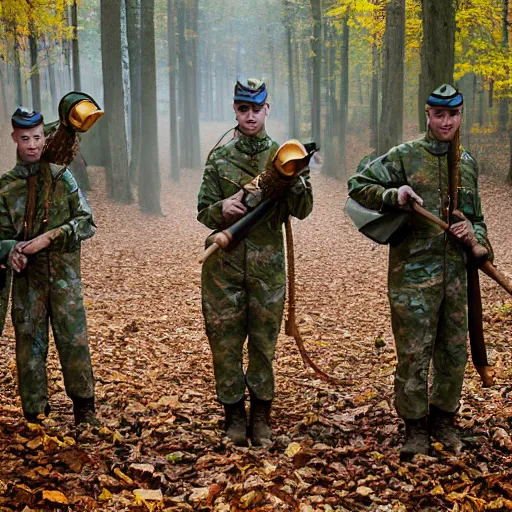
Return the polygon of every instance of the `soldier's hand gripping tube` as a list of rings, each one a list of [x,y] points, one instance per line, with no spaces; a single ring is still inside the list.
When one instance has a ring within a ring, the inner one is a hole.
[[[213,242],[207,247],[202,255],[199,260],[199,263],[203,263],[214,253],[220,248],[227,249],[227,248],[232,240],[232,236],[227,229],[223,231],[214,234],[209,236],[207,240],[212,240]]]
[[[281,195],[295,183],[295,179],[306,169],[312,156],[318,149],[314,141],[303,145],[294,138],[282,144],[277,150],[272,161],[272,166],[261,173],[253,180],[243,187],[245,194],[242,202],[249,208],[255,208],[222,232],[213,234],[208,238],[214,242],[208,247],[200,258],[198,263],[204,263],[208,257],[219,249],[228,250],[248,235],[265,217],[275,205]]]
[[[244,204],[249,207],[253,208],[263,201],[272,197],[276,197],[282,195],[287,189],[291,188],[300,175],[307,167],[312,156],[318,149],[313,141],[304,145],[297,140],[291,139],[282,144],[277,150],[272,160],[272,166],[264,170],[250,182],[243,186],[246,193],[244,199]]]
[[[470,245],[465,246],[475,259],[479,269],[494,280],[512,296],[512,283],[506,276],[496,269],[488,259],[482,260],[482,255],[486,256],[487,249],[476,241],[471,241]],[[411,209],[415,212],[431,221],[440,227],[445,231],[449,229],[449,225],[445,222],[423,208],[419,204],[412,200],[411,205]]]
[[[234,246],[242,240],[261,222],[277,203],[278,198],[271,198],[261,203],[253,210],[229,227],[219,233],[215,233],[208,238],[214,242],[205,251],[199,260],[200,263],[204,263],[208,257],[219,249],[228,250]]]

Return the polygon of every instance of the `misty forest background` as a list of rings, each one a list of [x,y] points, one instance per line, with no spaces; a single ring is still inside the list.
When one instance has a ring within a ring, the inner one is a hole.
[[[105,166],[109,198],[130,203],[136,195],[141,208],[148,213],[160,213],[160,179],[185,180],[189,169],[201,169],[205,156],[200,147],[200,123],[234,122],[231,104],[233,84],[237,78],[263,77],[269,86],[273,120],[281,122],[283,136],[315,141],[322,147],[323,173],[342,179],[354,171],[346,166],[347,134],[353,133],[366,140],[375,153],[381,155],[408,135],[425,129],[423,107],[427,94],[443,82],[455,83],[465,95],[464,145],[482,161],[483,172],[493,164],[492,152],[512,154],[511,107],[512,99],[511,8],[510,0],[388,0],[263,0],[248,5],[235,0],[217,1],[183,0],[61,0],[50,2],[24,2],[1,0],[0,121],[5,124],[15,104],[41,109],[48,121],[56,118],[58,100],[71,89],[87,92],[104,106],[106,114],[97,127],[84,137],[83,151],[88,164]],[[86,172],[77,169],[79,181],[85,189],[89,188]],[[502,180],[512,181],[512,163],[503,172]],[[165,146],[168,156],[163,163],[158,154]]]
[[[428,93],[445,81],[455,83],[465,96],[462,142],[479,161],[482,204],[497,264],[504,274],[512,276],[512,154],[511,0],[252,0],[0,0],[0,172],[11,168],[15,160],[9,117],[18,104],[42,110],[47,121],[56,120],[59,99],[72,89],[90,93],[106,113],[82,139],[81,148],[88,166],[79,158],[71,165],[94,213],[98,233],[82,245],[82,276],[91,354],[96,384],[96,405],[101,428],[75,429],[55,347],[50,345],[48,372],[51,412],[42,425],[31,426],[24,420],[17,388],[14,331],[9,321],[0,342],[0,512],[55,510],[234,512],[240,510],[307,512],[482,512],[512,510],[512,302],[509,295],[489,278],[481,278],[484,326],[489,359],[495,372],[495,386],[484,388],[472,364],[468,362],[457,423],[467,449],[457,457],[434,445],[433,456],[419,456],[411,463],[399,462],[404,427],[393,406],[393,379],[396,362],[386,289],[388,247],[371,244],[342,212],[346,196],[346,180],[366,154],[382,154],[394,144],[419,136],[424,128],[424,102]],[[343,384],[329,385],[304,366],[293,339],[280,331],[275,360],[276,392],[271,419],[275,440],[270,449],[235,447],[223,437],[223,411],[216,399],[212,362],[201,313],[201,267],[197,262],[209,230],[196,221],[197,194],[207,153],[223,133],[235,124],[231,101],[236,78],[263,77],[269,86],[271,109],[266,131],[279,143],[292,136],[321,145],[320,156],[312,164],[314,211],[305,221],[293,220],[298,325],[312,360]]]

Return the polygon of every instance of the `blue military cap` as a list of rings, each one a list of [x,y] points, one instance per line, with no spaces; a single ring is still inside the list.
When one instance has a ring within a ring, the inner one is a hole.
[[[30,111],[24,107],[18,107],[14,113],[11,118],[12,128],[32,128],[38,126],[44,122],[43,115],[39,112],[34,111]]]
[[[428,106],[432,107],[443,108],[457,108],[463,104],[463,97],[461,93],[455,88],[448,84],[443,84],[432,92],[428,98],[426,102]]]
[[[234,89],[234,95],[233,100],[236,102],[245,102],[254,103],[260,105],[264,104],[267,98],[268,94],[265,83],[263,81],[256,79],[247,79],[247,86],[238,81],[237,82]]]

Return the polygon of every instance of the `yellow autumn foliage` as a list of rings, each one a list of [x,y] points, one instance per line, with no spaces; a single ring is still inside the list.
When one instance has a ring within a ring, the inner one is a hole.
[[[8,48],[12,48],[15,41],[23,50],[27,45],[27,37],[33,36],[39,39],[43,38],[51,42],[59,41],[72,38],[72,28],[68,26],[67,15],[68,6],[72,5],[73,0],[33,0],[29,2],[14,0],[1,0],[0,5],[0,54],[5,58],[9,56]]]

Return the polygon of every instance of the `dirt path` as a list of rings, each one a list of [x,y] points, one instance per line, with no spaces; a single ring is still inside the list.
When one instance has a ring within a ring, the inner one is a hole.
[[[136,205],[112,204],[105,198],[102,169],[90,169],[94,189],[89,198],[98,223],[98,234],[83,246],[83,274],[92,355],[96,378],[98,413],[104,426],[100,431],[84,432],[75,446],[70,402],[65,395],[55,351],[51,350],[49,368],[52,411],[43,431],[30,431],[23,420],[15,385],[14,341],[11,326],[0,340],[3,357],[0,363],[1,403],[0,510],[58,510],[60,495],[43,494],[51,489],[63,492],[74,510],[288,510],[292,511],[395,510],[446,510],[492,503],[490,510],[509,510],[512,505],[512,441],[509,436],[512,419],[510,399],[512,306],[509,296],[486,278],[482,278],[487,338],[498,375],[496,387],[482,390],[472,366],[468,365],[459,425],[465,429],[469,450],[462,458],[424,457],[415,464],[400,464],[397,456],[402,430],[392,404],[392,378],[395,361],[386,294],[387,248],[374,246],[357,232],[343,213],[346,194],[345,184],[314,173],[315,209],[306,221],[295,223],[298,315],[311,357],[333,375],[353,379],[353,386],[333,388],[313,378],[303,366],[293,341],[280,334],[276,361],[277,391],[272,423],[278,439],[271,450],[236,448],[221,441],[221,408],[215,401],[213,372],[201,314],[199,254],[207,231],[195,219],[196,198],[201,176],[199,171],[184,172],[181,185],[163,182],[162,205],[165,216],[157,218],[141,214]],[[500,269],[512,276],[512,206],[509,189],[484,177],[481,186],[485,212]],[[165,499],[138,503],[133,490],[142,488],[162,491]],[[349,157],[352,168],[364,149],[353,144]]]

